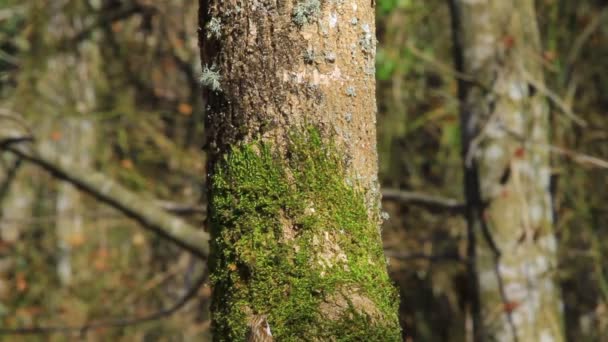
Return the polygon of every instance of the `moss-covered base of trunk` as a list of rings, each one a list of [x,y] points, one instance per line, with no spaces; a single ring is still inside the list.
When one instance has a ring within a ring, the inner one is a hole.
[[[323,340],[348,341],[397,341],[401,339],[397,314],[398,297],[388,275],[376,218],[369,215],[363,190],[348,184],[341,156],[334,144],[323,140],[315,128],[292,134],[287,150],[280,153],[269,144],[260,142],[236,147],[216,164],[211,180],[212,187],[210,200],[211,220],[214,237],[211,265],[214,296],[212,307],[215,339],[219,341],[244,341],[254,317],[265,317],[275,341]]]

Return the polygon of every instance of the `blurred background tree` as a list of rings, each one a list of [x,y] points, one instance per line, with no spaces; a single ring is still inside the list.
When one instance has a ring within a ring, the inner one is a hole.
[[[544,82],[539,33],[533,1],[525,0],[513,2],[470,2],[455,0],[450,2],[453,32],[454,63],[460,74],[458,78],[462,139],[462,157],[465,169],[464,187],[467,203],[465,215],[468,227],[467,260],[475,260],[469,264],[469,293],[477,293],[471,299],[471,316],[475,341],[563,341],[561,302],[556,279],[557,244],[553,228],[553,214],[550,190],[549,104]],[[569,113],[578,124],[583,124],[581,120]]]
[[[41,146],[70,157],[74,163],[99,170],[130,189],[169,206],[190,209],[184,219],[196,226],[204,226],[202,183],[206,161],[201,152],[205,106],[200,97],[196,3],[155,0],[0,0],[0,128],[9,127],[4,117],[16,112],[28,121]],[[377,0],[378,50],[376,72],[378,82],[380,179],[385,191],[384,209],[391,215],[382,231],[391,274],[401,292],[401,321],[406,341],[464,341],[470,326],[467,316],[469,301],[466,284],[466,224],[463,217],[462,165],[457,86],[459,75],[452,61],[452,37],[448,2],[437,0]],[[139,317],[170,306],[184,294],[202,268],[188,253],[141,228],[125,216],[9,153],[1,153],[0,164],[0,327],[75,326],[104,319]],[[567,341],[601,341],[608,336],[608,264],[603,260],[608,250],[607,168],[608,138],[608,16],[605,1],[536,0],[541,52],[535,57],[541,61],[550,108],[551,180],[555,231],[558,242],[558,262],[553,271],[561,288]],[[1,340],[71,340],[83,335],[93,340],[202,340],[208,336],[207,306],[210,290],[203,286],[189,303],[176,314],[140,325],[112,326],[84,331],[22,336],[0,335]],[[574,113],[586,122],[585,127],[567,120],[564,111]]]

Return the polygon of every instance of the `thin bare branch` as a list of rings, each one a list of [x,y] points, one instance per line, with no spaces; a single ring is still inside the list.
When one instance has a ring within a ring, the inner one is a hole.
[[[180,216],[205,215],[206,209],[201,204],[200,206],[175,203],[166,203],[163,201],[155,201],[157,205],[168,213]],[[110,220],[119,219],[123,219],[128,220],[129,218],[116,211],[102,211],[97,208],[97,209],[85,211],[81,210],[63,212],[63,215],[73,215],[77,214],[88,220],[97,220],[106,219]],[[0,219],[0,229],[2,228],[2,224],[7,223],[29,224],[36,223],[45,223],[55,221],[61,214],[48,214],[46,215],[42,215],[23,217],[14,217],[10,216]],[[2,193],[0,190],[0,198],[2,198]]]
[[[33,134],[30,127],[26,121],[17,113],[7,108],[0,108],[0,120],[7,120],[18,124],[22,130],[26,131],[28,136],[33,136]]]
[[[472,75],[459,71],[453,68],[453,67],[438,60],[420,50],[413,44],[408,42],[405,47],[416,57],[426,63],[440,70],[445,73],[463,81],[473,84],[485,90],[490,91],[490,88],[486,85],[481,83],[477,78]]]
[[[601,27],[601,23],[605,18],[608,14],[608,6],[602,8],[600,12],[597,14],[595,16],[583,30],[579,36],[575,39],[569,54],[566,60],[566,70],[569,70],[578,58],[582,49],[585,44],[596,30]]]
[[[62,158],[50,151],[43,151],[37,148],[35,144],[13,143],[6,143],[1,147],[15,154],[23,159],[41,167],[53,175],[70,183],[101,201],[112,206],[124,214],[134,219],[149,229],[193,253],[201,257],[206,258],[209,252],[209,235],[201,229],[196,228],[181,219],[162,210],[153,200],[124,188],[102,173],[90,170],[84,170]]]
[[[17,158],[7,169],[5,173],[5,177],[0,182],[0,202],[2,201],[8,192],[12,183],[15,178],[20,167],[22,162],[21,158]],[[0,210],[1,212],[1,207]],[[1,224],[0,227],[1,229]]]
[[[533,147],[546,149],[553,153],[555,153],[566,157],[580,164],[589,165],[600,168],[608,169],[608,161],[600,158],[581,153],[576,151],[561,147],[550,144],[540,143],[536,142],[525,137],[511,130],[506,130],[506,132],[523,143],[527,145],[531,145]]]
[[[462,257],[456,253],[435,254],[415,253],[406,253],[400,252],[393,250],[385,250],[385,256],[396,259],[400,260],[413,261],[419,260],[435,262],[436,261],[453,261],[460,262],[464,261]]]
[[[206,215],[206,208],[204,205],[190,204],[178,203],[161,200],[156,201],[157,205],[166,211],[176,215],[184,216],[191,215],[195,215],[199,214],[202,215]]]
[[[534,87],[538,91],[542,94],[548,99],[567,117],[574,122],[582,127],[587,127],[586,121],[579,116],[574,113],[569,105],[565,103],[563,99],[557,94],[549,89],[543,82],[536,79],[525,70],[525,68],[520,68],[520,71],[524,79]]]
[[[394,201],[404,204],[409,204],[422,206],[433,210],[437,210],[460,214],[464,211],[465,205],[463,202],[450,198],[446,198],[422,193],[412,192],[395,189],[383,189],[382,194],[383,200]]]

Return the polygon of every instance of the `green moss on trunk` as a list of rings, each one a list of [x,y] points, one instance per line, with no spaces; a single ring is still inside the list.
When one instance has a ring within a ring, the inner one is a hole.
[[[211,180],[211,220],[214,237],[211,265],[214,288],[214,333],[216,340],[244,341],[254,317],[265,317],[275,340],[399,341],[400,333],[397,315],[398,297],[388,276],[376,217],[370,217],[363,190],[349,184],[340,153],[332,142],[324,141],[314,128],[306,131],[292,134],[288,146],[281,153],[269,143],[257,142],[236,147],[216,164]]]

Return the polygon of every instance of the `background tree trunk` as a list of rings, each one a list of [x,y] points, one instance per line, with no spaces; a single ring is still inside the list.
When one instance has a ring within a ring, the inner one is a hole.
[[[5,245],[9,245],[16,244],[24,233],[27,232],[27,225],[19,221],[19,218],[31,216],[33,212],[33,206],[35,199],[34,183],[30,182],[31,174],[23,174],[21,167],[21,161],[14,157],[1,152],[0,157],[0,240]],[[0,256],[0,305],[3,307],[10,307],[14,299],[12,275],[15,271],[15,266],[18,261],[14,256],[3,252]],[[17,290],[22,290],[22,283],[18,283]]]
[[[213,317],[215,340],[259,340],[262,335],[279,340],[303,339],[308,340],[400,340],[400,331],[397,315],[398,298],[388,276],[380,238],[375,119],[376,111],[374,70],[375,44],[374,10],[369,1],[280,1],[265,0],[253,2],[201,1],[200,16],[203,67],[202,84],[208,87],[210,109],[206,123],[209,157],[210,222],[214,240],[211,264],[214,287]]]
[[[460,80],[461,118],[466,195],[468,204],[467,217],[469,225],[471,244],[469,254],[475,261],[470,273],[476,277],[479,303],[475,304],[476,341],[563,341],[563,337],[559,290],[554,280],[556,263],[556,239],[552,230],[552,214],[549,187],[551,173],[548,152],[548,108],[544,93],[536,86],[543,83],[542,58],[533,0],[520,0],[511,2],[451,0],[456,46],[456,62],[461,72],[473,77],[475,82]]]
[[[72,246],[82,244],[84,240],[85,233],[83,228],[84,220],[82,212],[84,212],[83,197],[79,189],[67,182],[63,182],[58,185],[56,208],[57,216],[56,226],[58,247],[57,270],[58,277],[62,285],[69,285],[72,281],[74,274],[74,266]],[[68,161],[84,169],[92,169],[92,156],[94,156],[95,136],[95,129],[91,120],[76,118],[63,121],[63,138],[60,142],[59,147]]]

